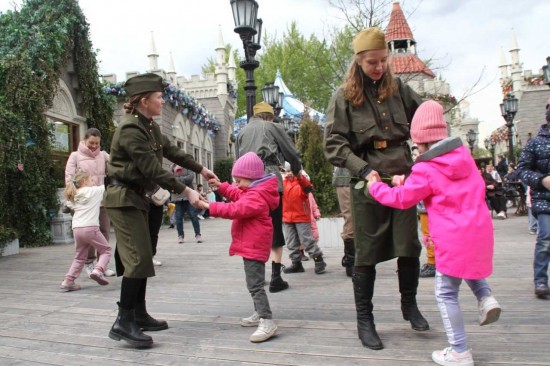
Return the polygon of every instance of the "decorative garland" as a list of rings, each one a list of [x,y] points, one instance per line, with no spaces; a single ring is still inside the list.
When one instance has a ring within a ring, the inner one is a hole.
[[[217,121],[212,113],[208,112],[204,105],[196,101],[196,99],[166,80],[164,80],[165,87],[164,100],[169,103],[184,116],[192,120],[201,127],[206,128],[209,134],[214,137],[221,128],[221,124]],[[125,82],[117,82],[119,83],[105,85],[103,88],[103,93],[107,95],[113,95],[120,98],[126,97],[126,92],[123,86]]]
[[[457,101],[455,97],[453,95],[449,94],[438,94],[424,93],[420,96],[424,99],[429,99],[441,102],[447,105],[457,106]]]

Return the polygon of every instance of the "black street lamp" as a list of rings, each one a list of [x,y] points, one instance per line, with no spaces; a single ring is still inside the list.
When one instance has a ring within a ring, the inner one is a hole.
[[[230,0],[235,24],[234,32],[238,33],[242,41],[245,54],[245,60],[240,62],[240,67],[245,70],[246,79],[244,88],[246,96],[247,121],[253,116],[253,107],[256,103],[256,88],[254,77],[254,70],[259,67],[259,63],[255,58],[256,52],[261,48],[260,44],[261,38],[262,20],[257,18],[258,4],[255,0]]]
[[[466,134],[467,141],[469,145],[471,153],[473,154],[474,145],[476,141],[477,137],[477,133],[475,130],[471,129]]]
[[[270,82],[265,84],[265,85],[262,89],[262,95],[265,102],[269,104],[274,108],[274,112],[275,116],[279,116],[280,112],[282,109],[282,105],[283,93],[279,91],[279,87],[273,84],[275,82]]]
[[[546,59],[547,64],[542,67],[544,80],[544,83],[550,87],[550,57],[549,55]]]
[[[514,137],[513,130],[513,120],[518,110],[518,99],[510,94],[505,97],[500,105],[501,110],[501,114],[506,121],[506,125],[508,129],[508,144],[509,142],[508,150],[508,163],[515,162],[514,156],[514,152],[513,137]]]
[[[491,153],[492,161],[493,165],[496,165],[495,158],[495,151],[496,143],[493,139],[485,138],[484,143],[485,148]]]

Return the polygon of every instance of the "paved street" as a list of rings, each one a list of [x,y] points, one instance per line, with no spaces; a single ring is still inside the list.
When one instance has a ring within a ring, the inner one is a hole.
[[[421,279],[418,298],[420,308],[430,323],[431,330],[417,333],[401,318],[395,260],[379,265],[374,300],[376,325],[386,348],[380,352],[363,348],[357,338],[352,286],[340,264],[342,249],[338,241],[326,238],[324,248],[328,269],[324,275],[314,275],[312,261],[305,262],[306,273],[283,276],[291,283],[289,290],[269,296],[275,320],[279,327],[279,335],[268,342],[254,345],[247,340],[255,328],[242,328],[238,318],[252,314],[253,306],[245,285],[242,261],[239,257],[229,257],[230,221],[212,219],[201,221],[204,243],[199,244],[190,238],[183,244],[177,244],[175,229],[161,228],[158,258],[164,265],[157,268],[157,276],[149,280],[147,299],[150,312],[155,316],[167,320],[171,328],[165,331],[148,333],[154,337],[154,347],[144,350],[132,349],[123,342],[115,342],[106,336],[115,318],[120,286],[120,278],[110,278],[111,284],[102,288],[83,275],[77,280],[83,290],[60,294],[58,287],[71,262],[74,252],[72,245],[25,249],[18,255],[0,258],[0,365],[350,365],[433,365],[430,352],[448,346],[433,293],[433,279]],[[527,217],[510,216],[510,220],[494,220],[496,239],[495,272],[489,281],[503,309],[500,322],[484,327],[477,326],[476,300],[464,284],[461,298],[469,343],[477,365],[550,365],[550,351],[547,342],[550,336],[550,300],[536,299],[533,294],[532,261],[535,237],[527,233]],[[192,231],[190,222],[185,222],[187,237]]]

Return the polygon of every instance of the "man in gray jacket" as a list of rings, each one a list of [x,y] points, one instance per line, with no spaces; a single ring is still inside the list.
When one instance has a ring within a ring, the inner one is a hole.
[[[273,224],[273,236],[271,256],[272,260],[272,274],[269,291],[276,292],[284,290],[289,287],[288,283],[281,278],[281,262],[285,241],[282,228],[282,195],[283,189],[281,171],[285,161],[289,162],[294,175],[299,176],[302,167],[299,156],[290,138],[281,126],[273,122],[274,114],[272,106],[262,101],[254,106],[254,115],[240,132],[237,138],[238,153],[240,157],[248,152],[254,152],[264,161],[265,173],[273,173],[277,175],[279,183],[280,202],[278,208],[270,212]]]

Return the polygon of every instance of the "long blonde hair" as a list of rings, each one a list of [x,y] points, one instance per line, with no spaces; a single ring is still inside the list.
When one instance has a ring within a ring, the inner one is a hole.
[[[90,177],[88,173],[80,171],[73,176],[72,180],[67,183],[64,190],[64,194],[66,199],[73,202],[76,195],[78,189],[81,188]]]
[[[354,56],[346,73],[342,86],[345,99],[351,102],[353,106],[358,107],[365,102],[364,87],[364,83],[365,75],[362,70],[359,63],[361,58],[365,56],[365,51],[359,54]],[[378,90],[379,94],[378,98],[381,102],[391,97],[396,94],[398,87],[389,62],[381,82]]]

